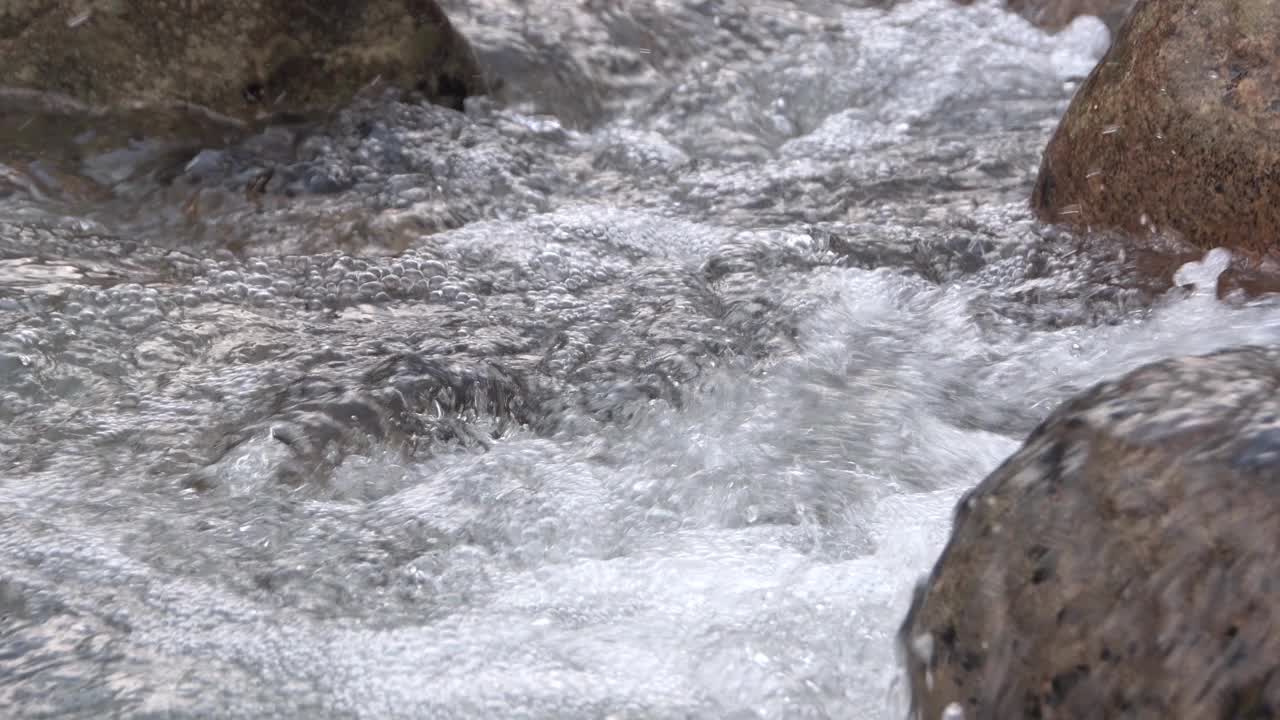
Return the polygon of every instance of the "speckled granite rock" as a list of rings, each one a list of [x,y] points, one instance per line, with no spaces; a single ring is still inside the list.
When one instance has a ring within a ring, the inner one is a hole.
[[[116,110],[144,107],[150,112],[188,105],[243,123],[280,115],[306,115],[328,112],[374,81],[419,90],[434,102],[459,108],[464,97],[483,92],[484,82],[470,47],[433,0],[368,0],[340,3],[302,3],[273,0],[231,0],[215,3],[60,0],[9,0],[0,11],[0,87],[63,95],[73,103]]]
[[[1274,249],[1280,229],[1280,143],[1275,130],[1280,129],[1280,66],[1276,55],[1280,40],[1280,8],[1271,0],[1141,0],[1104,58],[1080,88],[1045,151],[1039,176],[1031,201],[1036,214],[1044,221],[1092,229],[1114,229],[1141,240],[1155,233],[1172,234],[1199,248],[1226,246],[1257,257]]]
[[[919,589],[902,630],[914,705],[921,718],[935,719],[956,702],[967,720],[1026,718],[1270,718],[1280,711],[1280,562],[1275,550],[1280,531],[1280,493],[1273,482],[1280,471],[1280,350],[1245,348],[1147,365],[1116,381],[1103,383],[1057,409],[1028,439],[1026,445],[961,501],[950,541],[926,585]]]

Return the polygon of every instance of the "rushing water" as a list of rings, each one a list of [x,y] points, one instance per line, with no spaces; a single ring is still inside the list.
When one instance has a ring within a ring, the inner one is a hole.
[[[1031,221],[1025,205],[1044,140],[1108,38],[1093,18],[1050,37],[994,5],[920,1],[871,10],[820,2],[745,4],[672,0],[625,11],[607,3],[450,6],[489,63],[516,69],[505,110],[481,99],[464,113],[368,97],[305,138],[283,129],[193,155],[148,142],[58,173],[39,163],[0,175],[0,426],[0,706],[7,717],[900,718],[906,713],[893,639],[911,590],[946,540],[953,501],[1000,462],[1060,399],[1105,377],[1167,355],[1280,339],[1280,309],[1273,302],[1222,303],[1206,292],[1222,258],[1184,268],[1186,287],[1156,298],[1128,288],[1115,258],[1084,257]]]

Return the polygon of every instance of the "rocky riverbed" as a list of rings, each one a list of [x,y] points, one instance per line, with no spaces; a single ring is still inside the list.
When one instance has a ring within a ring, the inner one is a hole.
[[[324,123],[255,128],[230,145],[141,136],[113,152],[11,157],[0,169],[0,698],[10,717],[901,718],[908,710],[895,637],[916,585],[942,551],[956,500],[1004,460],[1059,402],[1101,380],[1167,356],[1280,340],[1280,307],[1272,300],[1217,299],[1221,254],[1185,268],[1174,290],[1146,284],[1120,249],[1088,252],[1033,217],[1028,203],[1044,148],[1078,84],[1109,45],[1105,24],[1085,16],[1052,35],[996,4],[917,0],[877,8],[837,2],[469,3],[443,3],[481,63],[503,77],[496,98],[468,97],[461,111],[371,86]]]

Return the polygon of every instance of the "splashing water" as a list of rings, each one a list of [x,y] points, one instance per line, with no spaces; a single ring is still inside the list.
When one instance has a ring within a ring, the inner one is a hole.
[[[13,717],[902,718],[906,712],[894,641],[911,590],[942,549],[955,500],[1013,451],[1033,426],[1069,394],[1156,358],[1280,339],[1280,309],[1273,300],[1222,303],[1210,291],[1227,258],[1220,250],[1179,271],[1180,288],[1152,298],[1113,282],[1123,268],[1077,255],[1032,222],[1025,208],[1039,153],[1078,78],[1101,53],[1102,25],[1089,18],[1050,38],[995,5],[917,1],[882,10],[827,4],[670,3],[518,14],[498,1],[451,11],[491,61],[558,63],[564,99],[592,67],[600,97],[573,110],[583,130],[542,114],[534,99],[506,110],[478,101],[464,114],[382,98],[364,100],[287,152],[278,131],[183,159],[176,177],[158,178],[150,146],[87,162],[81,173],[111,196],[94,202],[16,182],[0,203],[0,699]],[[269,165],[275,172],[256,206],[236,193]],[[624,54],[643,30],[644,64]],[[565,54],[542,56],[557,31]]]

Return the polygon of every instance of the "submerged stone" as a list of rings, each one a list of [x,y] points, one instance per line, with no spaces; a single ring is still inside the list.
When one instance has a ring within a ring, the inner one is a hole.
[[[237,131],[261,122],[318,118],[336,110],[365,88],[389,86],[419,92],[432,102],[459,109],[465,97],[485,92],[486,84],[470,46],[433,0],[370,0],[342,3],[298,3],[275,0],[235,0],[220,3],[132,2],[85,3],[72,0],[10,0],[0,7],[0,128],[8,139],[5,160],[46,155],[48,148],[84,152],[122,145],[135,134],[207,143],[236,136]]]
[[[1041,220],[1085,230],[1113,230],[1147,245],[1154,238],[1174,238],[1200,249],[1226,246],[1255,261],[1273,252],[1280,235],[1280,139],[1280,63],[1276,63],[1280,39],[1280,7],[1271,0],[1141,0],[1119,32],[1111,48],[1078,91],[1045,150],[1031,204]]]
[[[919,589],[902,629],[913,703],[919,717],[938,718],[952,702],[963,708],[965,718],[1214,718],[1271,717],[1280,710],[1280,613],[1276,540],[1280,535],[1280,497],[1273,483],[1280,466],[1280,351],[1251,347],[1154,363],[1087,391],[1054,412],[1014,455],[959,503],[951,539],[926,584]]]

